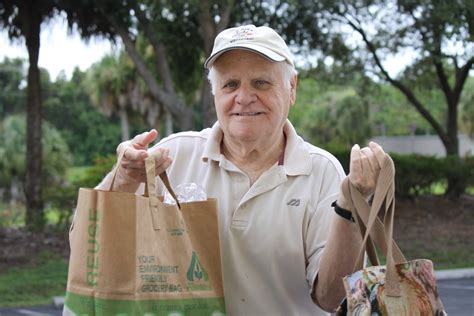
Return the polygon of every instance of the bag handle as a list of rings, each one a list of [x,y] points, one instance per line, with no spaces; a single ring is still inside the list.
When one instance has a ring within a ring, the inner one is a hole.
[[[368,204],[366,200],[347,178],[343,181],[342,188],[345,196],[350,196],[356,212],[358,219],[361,219],[361,224],[367,228],[363,237],[363,241],[356,264],[361,261],[365,248],[366,243],[370,236],[381,249],[387,259],[386,286],[386,293],[390,296],[400,296],[400,283],[397,276],[395,264],[405,262],[406,260],[400,249],[393,239],[393,225],[395,208],[394,189],[394,181],[395,169],[392,159],[386,154],[378,178],[373,202],[371,208]],[[378,214],[383,207],[385,214],[383,224],[378,217]],[[353,270],[356,271],[356,266]]]
[[[110,185],[107,189],[107,191],[112,191],[113,186],[121,161],[123,158],[126,150],[122,150],[119,154],[118,159],[117,157],[117,162],[116,166],[113,171],[112,178]]]
[[[155,162],[153,156],[150,156],[145,159],[145,165],[147,178],[145,182],[145,195],[149,195],[150,191],[153,192],[150,194],[156,196],[155,177],[156,177],[155,170]],[[177,202],[178,208],[182,209],[176,195],[171,186],[168,178],[166,172],[164,172],[159,175],[162,181],[169,192],[173,198]],[[117,161],[116,168],[114,168],[111,181],[107,191],[112,191],[113,185],[115,181],[119,166],[124,156],[126,150],[122,150],[119,154]],[[153,189],[150,188],[153,187]]]
[[[149,197],[158,200],[158,196],[156,194],[155,177],[156,179],[155,166],[155,160],[154,156],[150,156],[145,159],[146,176],[147,178],[145,184],[145,192]],[[176,202],[179,209],[181,209],[181,206],[175,193],[170,184],[166,171],[165,171],[158,175],[168,191]]]
[[[152,218],[153,226],[154,230],[159,230],[163,224],[166,228],[168,225],[165,221],[169,220],[169,216],[164,216],[160,218],[160,212],[164,211],[159,209],[159,205],[164,203],[159,200],[159,199],[156,193],[155,178],[156,180],[155,165],[155,156],[150,156],[145,159],[146,176],[145,189],[145,195],[148,195],[150,210]],[[178,216],[181,217],[180,211],[181,207],[176,195],[171,186],[168,178],[166,172],[162,172],[159,176],[162,181],[169,192],[175,200],[178,208],[178,210],[174,209],[178,212]]]

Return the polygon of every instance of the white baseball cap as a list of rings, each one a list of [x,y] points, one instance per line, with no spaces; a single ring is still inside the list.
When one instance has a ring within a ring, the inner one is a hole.
[[[213,49],[211,54],[204,63],[204,67],[208,69],[212,67],[212,65],[220,55],[227,51],[235,49],[240,49],[249,50],[259,54],[273,61],[280,62],[285,61],[294,66],[293,57],[288,47],[283,39],[271,28],[265,26],[257,27],[253,25],[246,25],[227,29],[219,33],[215,39]]]

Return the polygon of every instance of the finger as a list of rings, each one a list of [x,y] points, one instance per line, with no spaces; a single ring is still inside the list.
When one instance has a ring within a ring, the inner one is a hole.
[[[361,172],[361,167],[362,169],[361,163],[361,159],[360,146],[357,144],[356,144],[352,147],[350,157],[350,173],[352,174],[356,173],[356,174]]]
[[[146,177],[146,173],[145,169],[125,169],[124,171],[126,176],[129,178],[133,179],[137,182],[145,182]]]
[[[384,162],[385,157],[386,153],[385,152],[381,146],[374,142],[371,142],[370,141],[369,146],[372,150],[373,151],[376,158],[380,167],[381,168]]]
[[[138,149],[142,149],[147,148],[149,144],[157,138],[158,134],[158,132],[154,129],[152,129],[151,131],[145,132],[134,137],[132,141],[134,147]]]
[[[365,175],[367,175],[375,170],[372,165],[370,161],[370,157],[366,155],[362,150],[361,153],[361,159],[362,173]]]
[[[136,169],[145,170],[145,165],[144,160],[123,160],[121,166],[122,168],[127,169]]]
[[[124,162],[137,161],[142,161],[149,156],[146,150],[139,150],[131,148],[126,148],[125,151],[123,158]]]
[[[164,148],[160,148],[154,147],[153,151],[149,151],[149,155],[151,155],[155,160],[155,166],[157,166],[159,165],[168,157],[169,153],[169,149]]]
[[[116,151],[117,156],[119,156],[121,152],[126,150],[127,148],[131,146],[131,141],[125,141],[123,142],[122,142],[117,146]]]
[[[361,158],[363,163],[362,166],[364,168],[363,171],[366,172],[370,170],[371,171],[376,171],[380,169],[379,165],[374,153],[373,152],[369,147],[364,147],[361,151]]]
[[[163,162],[163,163],[156,167],[155,172],[157,175],[162,173],[166,171],[167,168],[171,165],[172,161],[172,159],[168,157]]]

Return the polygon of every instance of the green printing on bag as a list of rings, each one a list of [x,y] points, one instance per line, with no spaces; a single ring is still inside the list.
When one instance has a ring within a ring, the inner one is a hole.
[[[188,282],[187,286],[189,291],[212,291],[212,288],[209,283],[209,279],[208,274],[202,265],[199,261],[195,252],[193,250],[192,255],[191,262],[189,266],[186,274]]]
[[[200,316],[204,315],[221,316],[225,316],[225,307],[224,298],[204,298],[186,299],[164,300],[125,300],[103,299],[67,292],[65,300],[65,310],[68,310],[68,315],[76,315],[89,316],[130,315],[165,316],[177,316],[181,315],[192,316]]]
[[[99,246],[98,239],[99,231],[99,227],[98,223],[99,217],[99,210],[90,208],[88,220],[89,220],[88,231],[88,240],[87,259],[86,263],[87,269],[86,268],[87,273],[86,278],[88,286],[96,286],[98,281],[99,257],[98,258]]]
[[[193,251],[190,265],[187,271],[187,277],[188,281],[193,282],[196,278],[199,282],[201,280],[208,281],[208,275],[204,268],[202,266],[197,257],[196,253]]]

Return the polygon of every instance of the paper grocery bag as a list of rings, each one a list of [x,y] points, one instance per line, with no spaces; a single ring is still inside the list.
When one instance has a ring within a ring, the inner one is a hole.
[[[137,194],[80,188],[77,207],[70,234],[70,245],[71,249],[65,305],[63,315],[224,315],[225,311],[220,256],[217,211],[217,201],[213,199],[198,202],[180,203],[173,205],[164,204],[156,195],[154,158],[150,157],[146,162],[148,195],[141,196]],[[174,196],[165,173],[159,176]]]

